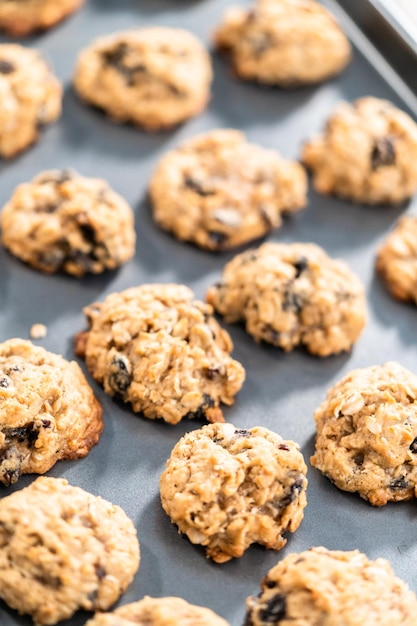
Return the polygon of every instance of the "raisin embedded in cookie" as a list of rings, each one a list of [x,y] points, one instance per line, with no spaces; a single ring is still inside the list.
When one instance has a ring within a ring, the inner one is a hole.
[[[401,300],[410,301],[417,304],[417,216],[409,216],[399,219],[394,229],[387,237],[379,249],[377,255],[376,264],[376,268],[382,277],[387,287],[393,296]]]
[[[287,244],[267,243],[254,250],[249,250],[237,256],[224,267],[222,280],[207,291],[207,300],[229,323],[244,322],[247,331],[257,342],[264,341],[288,351],[299,345],[304,346],[310,353],[320,356],[326,356],[350,349],[362,332],[366,319],[366,306],[363,285],[343,261],[331,259],[318,245],[302,243]]]
[[[71,617],[79,610],[107,610],[115,603],[131,582],[139,566],[139,544],[134,525],[121,508],[68,483],[65,479],[40,477],[28,487],[0,499],[0,598],[20,613],[31,615],[36,625],[51,625]]]
[[[359,626],[415,626],[417,610],[417,598],[404,582],[396,577],[387,561],[380,558],[372,561],[358,551],[331,551],[321,547],[316,547],[298,554],[290,554],[269,571],[262,581],[260,594],[247,598],[247,611],[245,626]]]
[[[329,118],[323,133],[305,144],[302,156],[303,163],[312,171],[315,189],[320,193],[337,195],[359,203],[395,205],[404,201],[417,191],[417,125],[408,115],[387,101],[367,96],[352,103],[341,103]]]
[[[17,1],[3,0],[0,3],[0,29],[14,36],[25,36],[35,31],[48,29],[74,12],[83,4],[84,0],[21,0]]]
[[[151,131],[155,131],[178,124],[199,113],[205,108],[209,100],[212,71],[209,55],[195,36],[186,30],[164,27],[151,27],[142,29],[120,32],[97,39],[80,54],[74,76],[74,86],[79,96],[87,102],[102,109],[116,121],[133,123]]]
[[[298,445],[291,441],[285,441],[278,435],[265,428],[239,429],[230,424],[213,424],[187,434],[174,447],[160,480],[161,505],[181,533],[185,533],[192,543],[205,546],[207,556],[219,563],[225,562],[234,557],[240,557],[251,544],[257,543],[278,551],[287,543],[284,535],[287,531],[295,532],[303,518],[303,510],[306,505],[307,469]]]
[[[51,71],[39,52],[16,44],[0,44],[0,156],[10,158],[24,150],[39,138],[39,128],[56,120],[61,114],[62,87]]]
[[[78,276],[88,273],[98,273],[118,267],[133,256],[135,249],[134,217],[132,209],[104,180],[84,177],[75,172],[54,170],[41,173],[30,182],[20,185],[4,208],[0,216],[2,231],[2,243],[13,254],[35,268],[48,273],[62,271]]]
[[[150,184],[150,193],[155,221],[164,229],[173,232],[178,239],[193,242],[203,248],[215,251],[229,249],[260,237],[281,225],[282,215],[297,211],[306,205],[307,179],[304,169],[296,162],[283,160],[278,153],[247,142],[243,133],[236,130],[215,130],[187,141],[177,149],[165,155],[158,165]]]
[[[0,344],[0,483],[7,485],[15,483],[22,474],[34,473],[43,474],[59,460],[84,458],[98,441],[103,427],[101,408],[77,363],[68,361],[61,357],[22,339],[12,339]]]
[[[320,4],[311,0],[258,0],[252,8],[233,7],[226,12],[223,22],[215,33],[215,44],[219,49],[227,54],[237,75],[241,78],[288,88],[322,81],[342,71],[351,59],[351,48],[348,40],[333,16]]]
[[[375,506],[385,505],[389,501],[408,500],[417,497],[417,377],[396,362],[390,362],[385,365],[353,370],[328,391],[326,399],[315,412],[317,434],[315,453],[311,460],[312,465],[316,467],[338,487],[346,491],[355,492]]]
[[[141,412],[149,419],[159,418],[174,425],[184,418],[206,419],[211,422],[224,421],[220,403],[232,404],[244,381],[245,373],[241,364],[231,358],[232,342],[227,332],[220,327],[213,316],[211,307],[194,299],[192,291],[185,286],[173,284],[154,284],[131,288],[119,293],[110,294],[103,303],[94,303],[84,309],[89,325],[89,330],[78,334],[76,338],[76,353],[86,359],[87,366],[93,377],[103,385],[105,392],[131,404],[134,412]]]
[[[177,625],[186,626],[228,626],[227,622],[209,609],[204,607],[193,605],[178,597],[169,597],[153,598],[146,595],[142,600],[122,606],[111,613],[98,613],[84,626],[173,626]]]

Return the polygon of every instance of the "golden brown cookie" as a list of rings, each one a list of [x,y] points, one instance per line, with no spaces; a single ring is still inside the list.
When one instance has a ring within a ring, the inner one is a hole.
[[[228,9],[221,24],[215,34],[215,44],[219,49],[227,54],[237,75],[241,78],[289,88],[322,81],[342,71],[351,59],[351,47],[340,26],[326,8],[312,0],[258,0],[252,8],[234,7]]]
[[[134,411],[143,413],[145,417],[152,419],[160,418],[169,423],[176,424],[182,419],[194,418],[212,421],[224,421],[220,403],[233,404],[235,396],[243,384],[245,373],[242,365],[230,357],[233,346],[228,333],[220,327],[214,317],[210,306],[195,300],[192,291],[185,286],[174,284],[154,284],[131,288],[119,293],[110,294],[103,303],[94,303],[84,309],[90,329],[76,336],[76,353],[85,358],[90,374],[103,385],[105,392],[131,404]]]
[[[343,261],[332,259],[319,247],[314,244],[296,243],[290,244],[266,243],[256,249],[239,254],[224,267],[221,280],[207,291],[207,300],[229,323],[244,322],[247,331],[257,341],[264,341],[288,351],[299,345],[304,346],[310,353],[320,356],[326,356],[350,349],[362,332],[366,319],[366,306],[364,289],[358,278]]]
[[[387,101],[372,97],[365,97],[350,103],[341,103],[329,117],[323,133],[305,144],[302,155],[303,162],[312,171],[315,190],[321,193],[337,195],[359,203],[370,204],[386,204],[393,205],[403,202],[417,191],[417,124],[405,113]]]
[[[0,3],[0,29],[14,36],[25,36],[35,31],[48,29],[74,12],[84,3],[84,0],[3,0]]]
[[[394,297],[406,301],[410,301],[417,304],[417,216],[409,215],[399,219],[393,230],[386,238],[377,252],[376,267],[387,287]]]
[[[322,547],[317,547],[298,554],[290,554],[269,571],[262,581],[260,594],[247,599],[246,626],[416,626],[417,598],[402,580],[396,577],[387,561],[380,558],[372,561],[357,550],[344,552],[328,550]]]
[[[355,492],[375,506],[385,505],[389,501],[408,500],[417,497],[417,377],[394,361],[383,365],[353,370],[328,391],[326,399],[315,412],[315,418],[317,431],[315,453],[310,462],[321,471],[340,489]]]
[[[20,613],[31,615],[36,625],[51,625],[71,617],[79,610],[107,610],[115,603],[131,582],[139,566],[139,545],[134,525],[121,508],[68,483],[63,479],[40,477],[28,487],[0,499],[0,598]]]
[[[101,407],[78,365],[31,343],[20,339],[12,339],[0,344],[0,483],[7,485],[15,483],[22,474],[34,473],[43,474],[59,460],[83,458],[98,441],[103,428]]]
[[[11,253],[35,268],[48,273],[63,271],[76,276],[82,276],[87,273],[98,273],[118,267],[135,255],[135,236],[133,211],[123,198],[109,187],[105,180],[83,177],[76,172],[68,170],[51,170],[38,175],[30,182],[19,185],[8,202],[3,208],[0,218],[3,244]]]
[[[153,598],[146,595],[142,600],[122,606],[111,613],[98,613],[84,626],[209,626],[228,626],[228,623],[209,609],[191,604],[180,598],[174,597]]]
[[[38,51],[15,44],[0,44],[0,156],[10,158],[24,150],[39,138],[39,129],[43,126],[57,120],[61,113],[62,87]]]
[[[202,45],[194,35],[185,30],[158,26],[120,32],[97,39],[79,55],[74,77],[74,86],[79,96],[87,102],[102,109],[113,119],[120,122],[130,122],[151,131],[167,128],[180,123],[201,112],[209,102],[212,77],[210,57]]]
[[[266,428],[238,429],[231,424],[213,424],[187,434],[175,445],[160,480],[160,494],[163,508],[182,533],[186,534],[192,543],[205,546],[207,556],[219,563],[225,562],[234,557],[241,557],[250,544],[257,543],[278,551],[286,544],[285,532],[295,532],[301,523],[306,505],[307,469],[298,445],[291,441],[286,441]]]
[[[236,130],[223,129],[211,131],[187,141],[181,146],[163,157],[157,167],[150,184],[150,193],[155,221],[165,230],[172,231],[178,239],[192,242],[203,248],[215,251],[229,249],[260,237],[281,225],[283,215],[297,211],[306,205],[307,179],[303,168],[296,162],[284,160],[278,153],[247,142],[243,133]]]

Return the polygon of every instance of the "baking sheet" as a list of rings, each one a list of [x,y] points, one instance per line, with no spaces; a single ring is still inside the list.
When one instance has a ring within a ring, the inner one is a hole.
[[[136,214],[137,252],[134,260],[118,271],[98,277],[45,276],[29,268],[0,249],[0,339],[29,336],[30,325],[40,321],[48,326],[48,336],[34,343],[73,359],[73,335],[85,326],[82,307],[113,292],[146,282],[178,282],[188,284],[201,299],[234,253],[214,255],[177,241],[153,225],[146,193],[148,179],[162,153],[190,136],[217,127],[235,127],[245,130],[250,140],[280,150],[286,158],[297,158],[303,141],[320,128],[337,101],[369,95],[387,98],[416,117],[416,97],[382,59],[335,1],[323,2],[337,13],[355,46],[353,62],[341,76],[322,85],[286,92],[237,81],[222,58],[213,57],[215,76],[212,102],[203,115],[172,131],[153,135],[109,122],[103,115],[79,102],[69,84],[77,52],[98,35],[136,26],[159,24],[189,28],[207,43],[226,6],[237,0],[90,0],[79,13],[52,31],[24,42],[42,50],[66,85],[63,116],[59,122],[44,131],[41,142],[14,161],[0,165],[0,203],[6,202],[16,185],[46,169],[72,167],[86,175],[103,177],[132,204]],[[247,596],[258,591],[261,577],[283,556],[320,544],[330,549],[359,549],[372,558],[387,557],[397,574],[417,592],[415,565],[417,557],[416,504],[399,502],[377,510],[358,497],[338,490],[316,470],[309,468],[308,504],[303,523],[280,553],[253,546],[240,559],[218,566],[205,559],[204,550],[181,537],[160,506],[158,480],[172,447],[184,433],[203,424],[192,420],[173,427],[135,416],[129,408],[107,397],[93,381],[92,385],[104,408],[105,429],[100,442],[84,460],[58,463],[47,475],[67,478],[70,482],[120,505],[135,522],[141,544],[142,561],[137,576],[118,604],[135,601],[147,594],[155,596],[176,595],[196,604],[208,606],[235,626],[242,624]],[[394,208],[356,206],[331,198],[321,197],[310,189],[308,208],[290,219],[267,239],[281,242],[312,241],[324,247],[331,256],[345,259],[365,283],[369,306],[369,324],[351,353],[321,360],[298,349],[287,355],[267,345],[256,345],[241,327],[227,326],[235,345],[233,356],[246,367],[247,379],[233,407],[224,409],[225,419],[241,428],[263,425],[299,443],[308,462],[314,446],[314,410],[325,397],[326,390],[350,370],[395,359],[412,370],[417,371],[416,308],[393,300],[374,273],[374,251],[399,215],[416,210],[416,202]],[[32,622],[0,603],[0,626],[28,626]],[[0,497],[29,484],[35,477],[23,477],[13,489],[0,488]],[[82,626],[90,615],[81,613],[62,625]]]

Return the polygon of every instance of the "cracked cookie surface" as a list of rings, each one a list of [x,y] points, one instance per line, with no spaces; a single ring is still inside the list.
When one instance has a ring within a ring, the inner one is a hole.
[[[204,546],[208,557],[219,563],[241,556],[251,544],[258,543],[270,549],[279,550],[286,544],[285,532],[296,532],[302,520],[306,504],[307,470],[303,457],[296,443],[284,440],[278,435],[265,428],[237,429],[231,424],[212,424],[187,434],[176,444],[160,478],[160,490],[162,506],[180,532],[186,534],[192,543]]]
[[[314,415],[317,430],[315,452],[310,462],[333,482],[339,489],[355,492],[375,506],[382,506],[390,501],[409,500],[417,496],[417,377],[395,361],[383,365],[353,370],[328,391],[326,400],[319,406]]]
[[[84,2],[84,0],[21,0],[17,1],[4,0],[0,0],[0,29],[15,36],[25,36],[35,31],[48,29],[53,26],[78,9]]]
[[[297,162],[284,160],[277,152],[247,142],[243,133],[228,129],[211,131],[187,141],[181,146],[165,155],[158,165],[151,181],[150,192],[155,220],[164,229],[173,232],[178,239],[192,242],[203,248],[215,251],[229,249],[260,237],[281,225],[282,215],[297,211],[306,205],[307,178],[303,168]]]
[[[142,29],[120,32],[97,39],[79,55],[74,77],[74,86],[79,96],[87,102],[102,109],[116,121],[133,123],[151,131],[166,128],[180,123],[204,110],[209,100],[212,73],[210,57],[196,37],[186,30],[164,27],[150,27]]]
[[[314,244],[295,243],[291,244],[266,243],[258,248],[239,254],[224,267],[221,281],[210,288],[206,296],[208,302],[230,323],[243,322],[247,331],[257,342],[264,341],[287,351],[301,344],[311,353],[320,356],[326,356],[350,349],[361,333],[366,320],[366,306],[363,285],[343,261],[332,259],[319,247]]]
[[[357,492],[375,506],[381,506],[390,501],[408,500],[417,496],[417,377],[394,361],[383,365],[353,370],[328,391],[327,397],[314,414],[317,428],[315,453],[311,460],[312,465],[317,468],[342,490]]]
[[[53,74],[39,52],[16,44],[0,44],[0,155],[5,158],[11,158],[39,139],[39,128],[54,121],[61,115],[62,88],[58,80]]]
[[[64,619],[68,619],[78,610],[107,610],[115,603],[130,583],[139,566],[139,545],[134,525],[121,508],[68,483],[65,479],[40,477],[28,487],[0,499],[0,597],[11,607],[23,614],[30,614],[36,625],[52,625]]]
[[[19,185],[1,212],[2,244],[14,255],[35,268],[48,273],[63,271],[76,276],[82,276],[87,273],[98,273],[118,267],[135,255],[135,236],[133,211],[123,198],[110,188],[105,180],[84,177],[71,170],[52,170],[41,173],[30,182]]]
[[[12,339],[0,344],[0,483],[7,486],[16,482],[22,474],[45,473],[58,461],[64,459],[70,460],[85,457],[93,446],[98,442],[103,427],[101,407],[76,361],[70,362],[61,357],[22,339]]]
[[[387,101],[372,97],[365,97],[350,103],[341,103],[329,117],[323,133],[305,144],[302,155],[302,161],[312,171],[314,186],[319,193],[337,195],[358,203],[395,205],[403,202],[417,191],[417,126],[410,116]]]
[[[320,4],[311,0],[258,0],[252,8],[231,7],[226,13],[223,22],[215,33],[215,45],[228,56],[237,75],[241,78],[289,88],[322,81],[342,71],[350,61],[351,49],[349,42],[333,16]]]
[[[417,216],[410,215],[400,218],[392,232],[386,238],[378,250],[376,262],[376,268],[382,277],[387,287],[393,296],[401,300],[410,301],[417,304]]]
[[[173,626],[177,625],[186,626],[228,626],[227,622],[209,609],[204,607],[193,605],[178,597],[169,597],[153,598],[146,595],[142,600],[117,608],[114,612],[97,614],[84,626]]]
[[[298,554],[290,554],[269,571],[262,581],[260,595],[248,598],[245,626],[359,626],[414,626],[417,608],[417,598],[404,582],[395,576],[389,563],[384,559],[379,558],[373,561],[358,551],[331,551],[321,547],[316,547]]]
[[[229,357],[233,347],[229,334],[219,326],[213,315],[211,307],[194,299],[192,291],[185,286],[174,284],[154,284],[131,288],[119,293],[110,294],[103,303],[94,303],[84,309],[90,329],[76,336],[76,353],[85,358],[90,374],[103,385],[105,392],[131,404],[134,412],[141,412],[150,419],[160,418],[169,423],[174,424],[185,418],[206,419],[211,422],[223,421],[223,415],[219,406],[221,402],[230,405],[243,384],[245,373],[241,364]]]

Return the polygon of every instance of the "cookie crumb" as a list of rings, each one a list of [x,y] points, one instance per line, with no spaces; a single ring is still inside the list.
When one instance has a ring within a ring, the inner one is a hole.
[[[47,335],[47,326],[41,323],[36,323],[31,326],[30,330],[29,335],[31,339],[41,339],[46,337]]]

